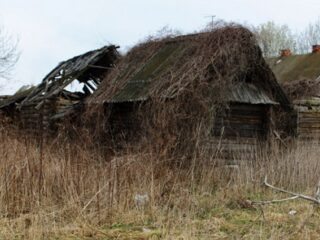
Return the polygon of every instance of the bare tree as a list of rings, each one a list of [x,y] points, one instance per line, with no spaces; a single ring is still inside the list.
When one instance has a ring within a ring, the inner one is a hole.
[[[289,48],[294,52],[296,49],[296,39],[290,28],[286,25],[277,25],[274,21],[270,21],[260,25],[256,27],[251,27],[251,31],[252,30],[256,36],[259,46],[260,46],[265,57],[270,57],[279,55],[279,50]]]
[[[17,47],[18,45],[18,39],[13,37],[13,36],[8,33],[3,26],[0,26],[0,79],[6,79],[10,78],[13,68],[16,64],[19,58],[20,54]]]
[[[320,44],[320,18],[319,18],[314,22],[309,24],[304,31],[303,31],[297,35],[297,44],[298,48],[297,49],[299,53],[306,53],[310,52],[312,44],[313,45]]]

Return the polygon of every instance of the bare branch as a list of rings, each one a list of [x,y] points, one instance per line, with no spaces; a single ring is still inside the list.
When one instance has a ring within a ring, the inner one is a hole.
[[[267,182],[267,176],[266,176],[264,181],[264,185],[275,190],[276,191],[285,193],[295,196],[296,198],[300,198],[305,200],[310,201],[317,204],[320,204],[320,201],[317,199],[313,197],[305,195],[298,193],[293,192],[280,188],[276,187],[272,185]]]
[[[11,73],[18,60],[20,56],[20,54],[17,47],[18,45],[18,39],[9,34],[0,24],[0,78],[5,79],[9,79],[11,75]]]
[[[281,49],[285,49],[290,48],[294,53],[296,49],[296,41],[295,36],[287,25],[279,25],[272,21],[270,21],[260,25],[256,27],[251,27],[256,36],[258,43],[262,50],[265,57],[269,57],[278,56]]]
[[[298,196],[294,196],[292,197],[281,199],[272,200],[262,201],[251,201],[252,204],[260,205],[264,205],[269,204],[277,203],[293,200],[299,198]]]

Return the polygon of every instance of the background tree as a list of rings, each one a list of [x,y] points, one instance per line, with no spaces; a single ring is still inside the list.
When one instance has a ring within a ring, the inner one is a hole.
[[[8,33],[3,26],[0,26],[0,79],[4,79],[6,80],[11,77],[12,71],[17,62],[19,58],[20,54],[18,50],[18,39],[13,37],[13,36]]]
[[[297,49],[299,53],[309,53],[311,50],[311,46],[313,45],[320,44],[320,18],[319,18],[314,22],[309,24],[303,31],[298,34],[297,35]]]
[[[261,48],[264,55],[266,57],[278,56],[281,49],[286,49],[288,48],[295,53],[296,49],[296,40],[295,36],[292,32],[288,25],[277,25],[274,21],[270,21],[259,25],[259,26],[250,28],[255,34],[257,38],[258,43]]]

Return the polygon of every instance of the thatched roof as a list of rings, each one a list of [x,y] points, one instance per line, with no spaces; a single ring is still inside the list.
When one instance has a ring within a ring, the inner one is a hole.
[[[277,102],[284,106],[289,105],[289,102],[264,59],[252,33],[248,30],[240,26],[224,26],[209,32],[182,36],[147,42],[134,47],[118,64],[116,69],[107,76],[97,91],[88,99],[88,103],[109,103],[143,101],[152,98],[173,98],[184,92],[192,91],[195,81],[199,84],[208,83],[215,83],[217,94],[222,94],[223,100],[260,104],[273,104]],[[225,87],[222,93],[223,86]]]
[[[284,57],[272,58],[267,60],[275,75],[278,81],[282,84],[284,89],[289,97],[293,100],[315,97],[320,97],[320,54],[316,53],[311,53],[309,54],[299,55],[295,55]]]

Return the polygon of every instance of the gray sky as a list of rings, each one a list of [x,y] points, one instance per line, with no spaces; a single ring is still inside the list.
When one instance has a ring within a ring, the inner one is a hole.
[[[215,15],[219,18],[229,21],[236,21],[242,23],[257,24],[272,20],[280,24],[287,24],[294,30],[302,29],[309,23],[319,18],[320,0],[270,0],[266,1],[256,0],[130,0],[7,0],[0,0],[0,23],[12,34],[18,36],[20,40],[19,47],[21,51],[21,56],[11,79],[8,83],[0,79],[0,86],[7,85],[0,89],[0,94],[12,94],[22,85],[39,83],[46,74],[60,62],[74,56],[110,43],[120,45],[122,50],[126,50],[140,40],[167,25],[172,28],[178,29],[185,33],[192,32],[203,28],[210,19],[204,16]]]

